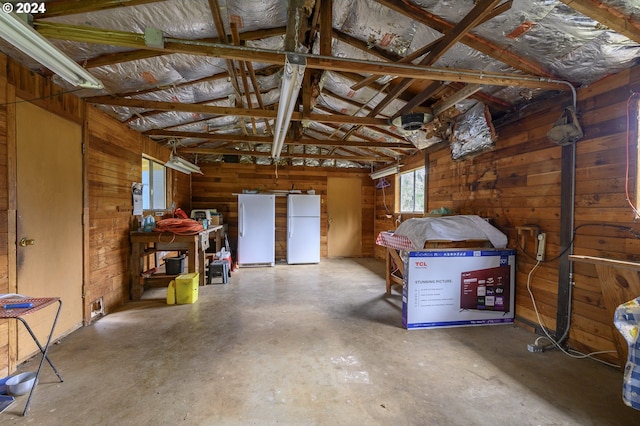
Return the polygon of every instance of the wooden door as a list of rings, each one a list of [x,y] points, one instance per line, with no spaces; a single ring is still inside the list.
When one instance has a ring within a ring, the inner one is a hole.
[[[327,187],[328,253],[328,257],[358,257],[362,255],[362,221],[361,180],[357,178],[328,178]]]
[[[34,297],[61,297],[63,305],[54,336],[59,336],[80,326],[82,322],[82,284],[83,252],[82,225],[82,133],[80,125],[61,118],[27,102],[18,102],[16,109],[17,180],[17,240],[26,239],[35,241],[33,245],[17,246],[17,257],[16,280],[18,293]],[[42,343],[48,334],[58,305],[55,304],[28,316],[27,320]],[[38,349],[21,325],[18,329],[17,345],[18,363]]]

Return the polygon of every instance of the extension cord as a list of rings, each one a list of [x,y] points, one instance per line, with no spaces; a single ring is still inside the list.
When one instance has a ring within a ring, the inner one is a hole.
[[[529,352],[535,353],[539,353],[543,352],[544,348],[545,347],[539,346],[536,344],[528,344],[527,347]]]

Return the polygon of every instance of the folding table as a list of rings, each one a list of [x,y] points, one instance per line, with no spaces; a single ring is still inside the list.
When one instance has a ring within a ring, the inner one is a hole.
[[[19,321],[23,324],[38,347],[42,355],[36,374],[33,387],[31,388],[27,402],[22,415],[25,416],[29,408],[32,396],[38,382],[40,373],[45,360],[46,359],[60,381],[64,381],[52,362],[47,355],[54,331],[62,306],[62,300],[58,297],[34,298],[28,297],[26,298],[12,298],[0,299],[0,319],[6,319],[13,318]],[[39,341],[24,317],[56,302],[58,302],[58,308],[44,347]],[[14,304],[31,304],[31,307],[5,309],[5,306]]]

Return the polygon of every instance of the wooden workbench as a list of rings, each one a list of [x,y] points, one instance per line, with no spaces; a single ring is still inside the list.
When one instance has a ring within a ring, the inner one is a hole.
[[[205,285],[205,252],[210,245],[210,239],[215,239],[216,252],[222,248],[223,225],[209,227],[209,228],[197,234],[189,235],[179,235],[167,232],[130,232],[131,251],[130,270],[130,300],[140,300],[143,292],[145,279],[142,275],[144,264],[144,257],[151,253],[161,251],[177,251],[186,252],[188,260],[187,272],[200,272],[199,281],[200,285]]]

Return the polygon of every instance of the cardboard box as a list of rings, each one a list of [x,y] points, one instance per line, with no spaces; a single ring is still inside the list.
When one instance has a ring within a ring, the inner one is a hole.
[[[213,226],[222,225],[223,223],[223,216],[220,214],[212,214],[209,223],[209,225]]]
[[[507,249],[431,249],[409,252],[405,260],[402,321],[405,328],[409,329],[449,327],[514,323],[515,275],[515,251]]]

